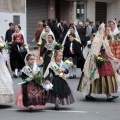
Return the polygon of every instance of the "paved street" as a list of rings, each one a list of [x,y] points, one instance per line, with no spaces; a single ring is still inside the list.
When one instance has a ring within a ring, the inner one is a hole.
[[[120,118],[120,98],[119,98],[113,102],[107,102],[106,100],[106,96],[104,95],[93,95],[93,96],[98,98],[99,100],[95,102],[90,102],[85,100],[82,94],[82,93],[76,91],[77,86],[79,81],[80,71],[78,68],[77,73],[77,77],[76,79],[68,80],[68,82],[70,85],[73,91],[76,102],[72,105],[68,106],[61,106],[60,110],[58,111],[56,111],[52,108],[54,108],[54,105],[50,104],[47,104],[45,108],[37,109],[35,109],[32,113],[25,109],[21,109],[16,107],[15,104],[15,102],[5,105],[0,105],[0,120],[74,120],[72,119],[77,120],[119,120]],[[20,86],[16,85],[22,80],[19,78],[17,79],[13,79],[14,84],[15,98],[20,87]],[[119,95],[120,97],[120,92],[116,95]]]

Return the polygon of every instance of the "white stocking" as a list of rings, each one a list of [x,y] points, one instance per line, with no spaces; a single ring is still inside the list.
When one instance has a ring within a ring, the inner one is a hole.
[[[73,67],[72,65],[69,69],[69,76],[72,77],[73,77]]]
[[[15,69],[15,75],[18,76],[18,69]]]
[[[73,65],[73,75],[76,75],[76,71],[77,67],[76,65]]]
[[[57,96],[56,99],[55,106],[59,106],[59,98]]]

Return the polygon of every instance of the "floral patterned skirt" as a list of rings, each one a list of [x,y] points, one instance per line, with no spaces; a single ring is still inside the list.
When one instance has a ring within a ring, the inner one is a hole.
[[[29,108],[31,106],[37,107],[38,106],[45,106],[47,100],[46,93],[42,86],[38,85],[40,86],[38,86],[33,83],[25,83],[27,84],[23,84],[21,89],[19,90],[18,95],[16,101],[16,105],[19,107],[24,107],[28,108],[27,107]]]

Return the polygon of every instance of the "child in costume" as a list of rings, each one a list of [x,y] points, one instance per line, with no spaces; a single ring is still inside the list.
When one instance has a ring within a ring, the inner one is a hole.
[[[54,56],[53,56],[51,61],[44,75],[45,79],[46,79],[46,83],[48,83],[49,85],[50,81],[53,85],[53,89],[49,91],[48,98],[48,102],[51,103],[55,104],[55,109],[58,110],[59,108],[59,104],[64,105],[68,105],[74,103],[74,99],[70,88],[66,80],[65,74],[68,74],[69,71],[67,71],[69,70],[62,67],[64,63],[62,60],[63,59],[63,55],[62,51],[58,50],[56,52],[55,50]]]
[[[46,102],[46,97],[44,88],[42,86],[42,82],[43,84],[44,80],[40,72],[40,71],[39,67],[35,64],[35,58],[34,54],[27,54],[25,60],[26,65],[22,70],[22,80],[23,80],[21,88],[19,91],[16,101],[16,105],[19,107],[23,107],[31,109],[35,107],[45,106]]]

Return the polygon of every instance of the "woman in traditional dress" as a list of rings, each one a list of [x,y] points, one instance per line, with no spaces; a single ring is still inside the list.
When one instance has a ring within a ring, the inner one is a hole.
[[[118,90],[116,74],[117,73],[115,69],[114,68],[114,64],[118,63],[119,61],[119,60],[115,58],[110,49],[109,44],[107,38],[108,34],[109,36],[110,29],[108,26],[105,31],[105,25],[106,24],[102,23],[99,28],[97,32],[92,45],[91,50],[86,60],[84,67],[83,73],[82,73],[78,87],[77,91],[83,91],[83,93],[87,100],[97,100],[91,96],[91,93],[100,94],[106,94],[108,102],[109,101],[111,101],[119,97],[117,96],[113,96],[110,94],[114,93],[117,93]],[[97,66],[95,59],[95,55],[107,60],[107,62],[106,63],[99,66]]]
[[[109,41],[110,47],[112,52],[116,58],[120,60],[120,31],[118,30],[116,22],[114,21],[115,20],[111,21],[110,27],[111,27],[110,37],[111,39]]]
[[[74,99],[70,88],[66,80],[65,74],[68,74],[68,69],[63,68],[63,64],[64,64],[62,60],[63,59],[63,55],[62,51],[58,50],[56,52],[55,50],[54,56],[51,58],[53,58],[50,63],[44,75],[44,76],[46,79],[46,83],[50,83],[50,81],[53,85],[53,88],[50,92],[49,90],[48,98],[48,102],[51,103],[55,104],[55,109],[58,110],[59,108],[59,104],[64,105],[68,105],[74,103]]]
[[[38,49],[40,52],[41,55],[41,51],[42,52],[44,47],[48,40],[48,35],[52,35],[55,41],[54,33],[53,35],[53,33],[48,25],[46,25],[42,32],[40,36],[39,43],[39,48]],[[40,57],[42,55],[38,56]],[[44,57],[44,56],[43,55],[43,57]]]
[[[25,40],[24,42],[24,37],[22,33],[21,32],[21,26],[19,25],[15,25],[15,32],[12,36],[12,41],[14,42],[15,41],[15,37],[16,35],[20,37],[21,44],[22,42],[24,45]]]
[[[48,39],[47,42],[44,47],[42,51],[41,52],[41,57],[44,56],[44,60],[43,69],[43,74],[44,74],[47,68],[47,67],[51,60],[51,56],[55,46],[57,43],[52,35],[48,35]]]
[[[9,58],[5,61],[7,66],[7,67],[9,71],[9,72],[13,72],[12,71],[10,63],[10,59]],[[2,52],[4,55],[9,57],[9,53],[8,49],[3,49]],[[4,40],[4,38],[0,38],[0,42],[5,46],[7,46],[7,45]]]
[[[76,78],[76,69],[77,67],[82,69],[82,71],[84,66],[85,60],[82,53],[81,49],[81,45],[80,42],[76,41],[75,38],[76,38],[75,34],[69,34],[69,42],[68,40],[64,46],[64,50],[63,55],[64,53],[64,58],[68,57],[66,58],[72,58],[73,64],[69,69],[69,74],[70,78],[69,76],[70,79]]]
[[[25,108],[29,108],[31,111],[31,109],[36,107],[45,106],[46,102],[46,97],[44,87],[43,89],[42,85],[38,84],[37,85],[35,81],[34,83],[34,78],[35,80],[34,76],[37,74],[40,74],[40,70],[38,66],[35,63],[35,58],[34,54],[27,54],[25,60],[26,65],[22,70],[22,79],[23,83],[20,90],[19,89],[18,95],[16,100],[16,104],[18,107]]]
[[[9,103],[14,101],[14,93],[12,85],[13,85],[12,79],[10,74],[6,66],[6,60],[10,59],[8,58],[10,57],[6,56],[6,53],[4,56],[4,52],[1,51],[3,50],[0,46],[0,104]],[[2,44],[1,41],[0,44]]]

